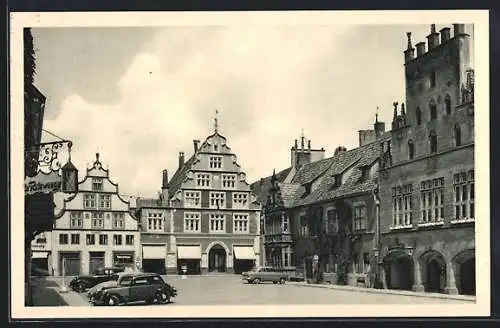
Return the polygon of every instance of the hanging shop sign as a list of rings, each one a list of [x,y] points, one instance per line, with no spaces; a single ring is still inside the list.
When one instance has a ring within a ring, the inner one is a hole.
[[[25,195],[30,195],[42,192],[42,193],[55,192],[61,190],[62,182],[62,177],[56,172],[52,172],[47,174],[40,172],[36,176],[32,177],[27,177],[25,180]]]

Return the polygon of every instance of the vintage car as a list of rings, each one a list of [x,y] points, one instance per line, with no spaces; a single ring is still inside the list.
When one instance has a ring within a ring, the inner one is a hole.
[[[259,284],[261,282],[272,282],[275,284],[279,283],[284,284],[288,279],[288,274],[282,270],[279,270],[275,268],[269,267],[261,267],[250,271],[242,273],[242,280],[246,281],[249,283]]]
[[[104,267],[105,268],[100,268],[96,270],[93,274],[89,275],[83,275],[74,277],[71,281],[69,285],[72,290],[79,292],[84,292],[85,290],[105,281],[116,280],[118,279],[118,273],[123,272],[125,268],[117,267],[112,267],[108,268]]]
[[[139,302],[149,304],[158,303],[163,304],[170,303],[171,298],[177,296],[177,290],[172,286],[165,282],[160,275],[153,273],[141,273],[139,274],[124,275],[118,282],[116,286],[106,287],[100,292],[96,293],[90,303],[96,305],[107,305],[112,306],[123,305],[127,305]]]
[[[125,272],[121,272],[123,273],[114,274],[111,280],[100,283],[90,288],[87,292],[87,296],[90,302],[93,303],[93,301],[96,297],[97,296],[102,294],[102,293],[105,289],[115,287],[119,285],[124,278],[126,280],[125,281],[130,279],[133,274]]]

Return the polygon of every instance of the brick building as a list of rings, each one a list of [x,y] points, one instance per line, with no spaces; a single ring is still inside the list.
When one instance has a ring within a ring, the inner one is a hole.
[[[380,271],[387,288],[434,292],[475,294],[474,178],[474,78],[470,60],[472,50],[470,37],[464,24],[454,24],[452,38],[450,28],[446,27],[437,32],[432,24],[427,44],[420,42],[416,44],[416,56],[409,32],[407,48],[404,52],[406,93],[406,100],[398,112],[398,104],[394,103],[394,115],[390,140],[382,144],[383,150],[380,172],[380,227],[382,235],[380,249]]]
[[[56,215],[51,241],[52,261],[51,265],[55,275],[62,275],[64,266],[66,275],[88,274],[98,267],[107,266],[122,266],[135,268],[140,260],[140,237],[138,223],[131,210],[130,201],[123,199],[118,192],[118,185],[109,179],[109,170],[104,168],[97,153],[92,167],[88,168],[84,180],[78,183],[78,193],[58,193],[58,206],[61,210]]]

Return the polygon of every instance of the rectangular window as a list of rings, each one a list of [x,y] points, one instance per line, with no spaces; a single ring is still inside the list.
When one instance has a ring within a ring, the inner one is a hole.
[[[199,191],[184,191],[184,207],[193,208],[199,208],[201,205],[201,192]]]
[[[305,236],[309,235],[309,231],[306,217],[305,215],[301,215],[300,218],[300,234],[301,236]]]
[[[222,157],[220,156],[210,156],[209,161],[209,165],[211,169],[221,169],[222,167]]]
[[[367,221],[366,214],[366,207],[367,206],[364,205],[360,206],[356,206],[354,209],[354,231],[357,231],[366,230],[366,219]]]
[[[84,197],[84,208],[96,208],[96,195],[94,194],[85,194]]]
[[[80,235],[78,234],[71,234],[71,244],[75,245],[76,243],[76,245],[80,244]]]
[[[225,231],[225,216],[221,214],[210,214],[209,229],[210,233],[224,233]]]
[[[108,245],[108,236],[106,234],[102,234],[100,235],[99,236],[99,244],[102,245]]]
[[[248,233],[249,231],[249,218],[248,214],[233,214],[233,232],[236,233]]]
[[[103,213],[99,212],[93,212],[92,215],[92,225],[91,223],[92,229],[103,229],[104,227],[104,220]]]
[[[353,267],[352,272],[355,273],[362,273],[360,263],[361,263],[359,254],[358,253],[354,253],[356,254],[353,254]]]
[[[163,214],[158,212],[149,212],[147,218],[147,230],[150,231],[164,231],[164,221]]]
[[[204,173],[198,173],[196,179],[198,188],[199,187],[210,187],[210,174]]]
[[[367,252],[363,253],[363,273],[368,273],[370,270],[370,259],[369,254],[370,253]]]
[[[99,207],[103,209],[110,209],[111,207],[111,195],[104,194],[100,194],[102,195],[99,195]]]
[[[289,218],[287,214],[282,214],[282,232],[285,233],[290,233]]]
[[[436,86],[436,82],[437,74],[435,71],[432,71],[430,75],[430,87],[434,87]]]
[[[201,230],[201,225],[200,214],[198,213],[185,213],[184,216],[184,232],[200,232]]]
[[[92,178],[92,190],[95,191],[102,191],[103,189],[103,180],[100,178]]]
[[[233,193],[232,196],[232,206],[233,208],[246,209],[249,207],[248,196],[250,195],[247,193]]]
[[[336,234],[338,231],[338,220],[337,213],[335,209],[329,209],[326,213],[327,216],[326,221],[326,225],[325,230],[327,234]]]
[[[134,243],[134,235],[126,235],[125,242],[126,240],[126,245],[133,245]]]
[[[93,234],[87,234],[86,237],[86,244],[89,245],[95,245],[95,235]]]
[[[226,189],[234,189],[236,185],[236,175],[232,174],[222,174],[222,187]]]
[[[114,236],[113,234],[113,244],[116,245],[122,245],[122,235],[115,234]]]
[[[471,170],[467,172],[461,172],[454,175],[454,188],[455,192],[454,203],[454,220],[451,222],[457,222],[470,221],[474,220],[475,215],[474,210],[474,199],[475,195],[474,182],[474,172],[475,171]]]
[[[71,212],[70,215],[70,228],[73,229],[79,229],[83,228],[83,222],[82,213],[80,212]]]
[[[226,193],[224,192],[210,192],[210,208],[218,209],[221,208],[225,208],[225,199]]]
[[[422,181],[420,185],[421,214],[421,223],[425,224],[428,223],[438,223],[443,222],[444,214],[444,201],[443,197],[444,193],[444,178],[443,177]]]
[[[124,213],[113,213],[113,218],[112,223],[113,229],[124,229],[125,227],[124,217]]]
[[[412,184],[408,184],[403,186],[393,187],[392,206],[393,204],[392,214],[393,212],[392,221],[392,227],[402,227],[411,226],[412,222],[412,214],[413,204],[412,195],[413,189]]]
[[[68,244],[68,234],[59,234],[59,244],[63,245]]]

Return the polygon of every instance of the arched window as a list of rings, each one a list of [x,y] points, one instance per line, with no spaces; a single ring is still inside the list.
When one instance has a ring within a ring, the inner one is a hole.
[[[422,121],[422,113],[419,107],[417,107],[416,111],[416,115],[417,125],[420,125]]]
[[[408,153],[409,159],[413,159],[414,157],[414,152],[415,148],[414,144],[412,140],[409,140],[408,143]]]
[[[445,103],[445,111],[447,115],[450,115],[451,113],[451,97],[448,95],[447,94],[444,101]]]
[[[436,153],[437,151],[437,135],[435,131],[433,129],[430,133],[429,137],[430,141],[430,153]]]
[[[436,103],[434,99],[432,99],[429,104],[430,115],[430,119],[433,120],[437,118],[437,112]]]
[[[462,142],[461,141],[461,130],[459,125],[457,123],[454,128],[454,134],[455,142],[455,146],[461,146]]]

